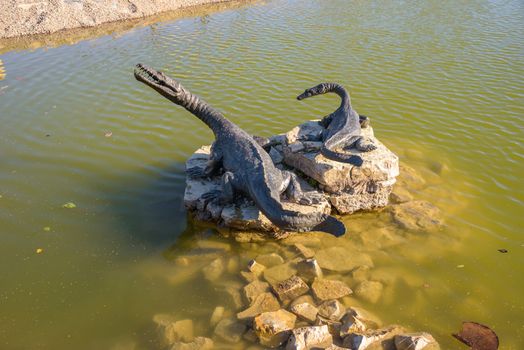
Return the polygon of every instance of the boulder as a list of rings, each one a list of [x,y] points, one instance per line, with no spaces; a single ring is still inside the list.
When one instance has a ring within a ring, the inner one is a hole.
[[[256,297],[249,307],[241,312],[237,313],[237,318],[241,320],[247,320],[251,319],[260,314],[264,312],[276,311],[276,310],[280,309],[280,305],[278,301],[275,296],[271,293],[262,293]]]
[[[261,344],[273,348],[277,347],[286,342],[290,335],[290,331],[294,328],[296,317],[295,315],[283,309],[272,312],[265,312],[255,317],[253,323],[253,328],[258,337]]]
[[[343,338],[351,334],[356,333],[362,333],[370,329],[378,329],[381,325],[381,321],[375,316],[365,310],[361,309],[362,308],[351,307],[342,318],[341,321],[340,336]]]
[[[290,311],[292,312],[300,318],[310,323],[313,323],[316,319],[318,313],[318,309],[313,305],[307,302],[303,302],[305,303],[301,303],[295,304],[290,307]]]
[[[203,270],[202,269],[205,278],[210,281],[214,281],[218,279],[222,274],[224,271],[225,267],[222,259],[220,258],[216,258],[218,259],[213,260],[209,265],[204,267]]]
[[[308,292],[309,288],[307,284],[298,276],[293,276],[289,278],[272,286],[275,293],[282,302],[289,301],[294,299]]]
[[[409,333],[396,335],[394,339],[396,350],[440,350],[440,346],[432,336],[431,334],[423,332],[418,333]]]
[[[331,346],[333,342],[332,335],[330,334],[326,325],[322,326],[314,326],[297,328],[293,330],[286,346],[286,350],[300,350],[321,349],[325,349]]]
[[[352,291],[344,282],[336,280],[316,279],[312,284],[311,288],[313,293],[316,298],[322,301],[341,298],[347,295],[352,294]]]
[[[278,265],[280,265],[284,263],[284,259],[279,254],[273,253],[269,253],[267,254],[263,254],[259,255],[256,257],[256,261],[267,267],[272,267]]]

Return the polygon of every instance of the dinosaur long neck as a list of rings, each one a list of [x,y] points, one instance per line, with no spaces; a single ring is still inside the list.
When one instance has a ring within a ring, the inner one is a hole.
[[[348,92],[342,85],[335,83],[325,83],[325,91],[327,92],[331,92],[335,93],[339,96],[341,97],[341,103],[340,108],[352,109],[351,108],[351,103],[350,96]]]
[[[178,86],[176,90],[179,91],[176,98],[173,102],[177,103],[193,114],[205,123],[213,132],[215,136],[226,128],[234,125],[217,110],[212,107],[206,102],[186,89],[179,83],[177,82]]]

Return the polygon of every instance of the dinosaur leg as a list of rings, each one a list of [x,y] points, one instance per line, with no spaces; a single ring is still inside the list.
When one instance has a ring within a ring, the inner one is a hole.
[[[333,113],[328,115],[324,117],[323,117],[319,123],[325,128],[327,128],[331,122],[333,118]]]
[[[356,149],[363,152],[368,152],[376,149],[377,147],[374,142],[370,139],[366,137],[360,137],[354,144]]]
[[[211,148],[210,156],[208,160],[204,169],[197,167],[190,168],[186,170],[188,175],[193,178],[201,178],[212,177],[219,174],[222,167],[222,156],[218,150],[214,143]]]
[[[303,190],[297,177],[294,173],[287,171],[282,171],[284,182],[288,185],[283,189],[289,199],[294,202],[299,204],[306,205],[318,204],[320,201],[320,197],[316,195],[312,194],[306,194]]]
[[[235,178],[233,173],[229,172],[225,172],[222,176],[221,181],[221,188],[218,190],[216,190],[203,194],[201,198],[208,203],[213,201],[217,201],[221,204],[226,204],[230,203],[234,201],[235,194],[234,187],[234,182]]]

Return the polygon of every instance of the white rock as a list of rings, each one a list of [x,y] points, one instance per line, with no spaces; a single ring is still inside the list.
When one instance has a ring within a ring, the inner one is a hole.
[[[395,345],[397,350],[439,350],[440,348],[438,344],[431,334],[423,332],[419,333],[408,333],[404,334],[396,335],[394,339]]]
[[[293,330],[286,347],[286,350],[300,350],[319,349],[317,348],[323,349],[327,348],[332,345],[333,340],[331,335],[328,330],[327,324],[322,326],[315,326],[298,328]]]

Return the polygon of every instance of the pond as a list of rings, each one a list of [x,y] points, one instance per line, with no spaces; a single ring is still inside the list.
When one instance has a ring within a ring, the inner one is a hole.
[[[194,320],[197,334],[212,336],[209,318],[214,308],[220,304],[233,311],[226,283],[236,283],[246,261],[262,253],[277,251],[284,256],[289,249],[284,243],[240,243],[218,236],[216,230],[191,223],[182,204],[185,183],[184,162],[195,149],[212,141],[212,133],[199,120],[133,79],[133,65],[141,61],[176,78],[250,133],[267,136],[286,131],[305,120],[323,117],[337,107],[337,98],[328,95],[301,102],[294,98],[305,89],[324,81],[336,81],[349,88],[356,111],[371,117],[376,136],[399,156],[405,171],[399,182],[416,199],[429,201],[440,209],[445,228],[435,232],[408,232],[394,224],[388,210],[355,214],[344,218],[349,233],[338,240],[321,235],[319,250],[337,245],[368,254],[375,262],[369,277],[384,284],[382,294],[376,304],[353,295],[351,301],[376,314],[386,324],[398,323],[413,330],[431,332],[445,350],[463,348],[450,334],[459,330],[462,321],[475,321],[491,326],[499,336],[502,349],[524,349],[524,142],[524,5],[519,0],[454,2],[448,1],[404,2],[291,1],[273,0],[195,17],[165,21],[115,36],[106,36],[60,47],[9,51],[0,56],[6,74],[0,82],[0,345],[1,349],[128,349],[159,348],[152,318],[160,312]],[[197,263],[188,269],[180,260],[217,243],[229,268],[217,283],[205,280]],[[351,274],[343,277],[352,288],[358,283]]]

